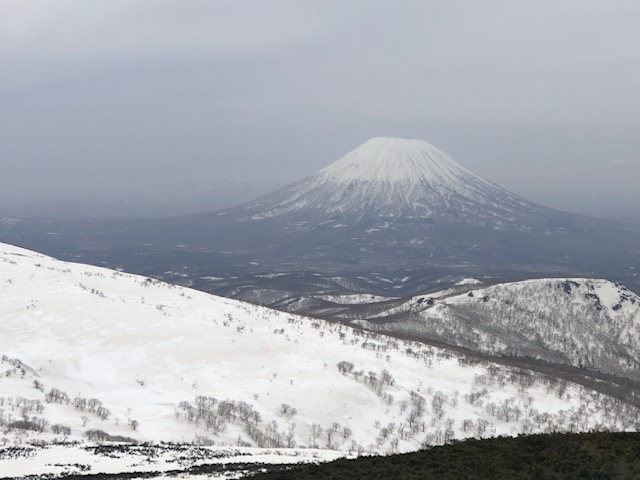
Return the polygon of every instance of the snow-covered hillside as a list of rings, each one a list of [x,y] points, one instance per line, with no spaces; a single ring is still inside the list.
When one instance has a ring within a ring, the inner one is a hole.
[[[9,245],[0,245],[0,317],[3,323],[0,332],[0,426],[4,445],[34,440],[114,440],[163,441],[267,447],[313,446],[356,452],[407,451],[460,438],[559,430],[634,429],[640,412],[616,400],[574,384],[453,354],[444,350],[326,322],[291,315],[115,271],[59,261]]]
[[[0,480],[59,478],[108,478],[112,479],[123,478],[131,480],[155,478],[161,480],[174,478],[193,480],[242,478],[284,465],[327,462],[345,456],[343,452],[332,450],[302,449],[266,449],[246,447],[221,447],[168,444],[113,444],[85,445],[65,443],[47,445],[27,445],[18,447],[0,448]]]
[[[304,214],[307,219],[335,218],[342,217],[350,219],[431,218],[455,219],[473,223],[509,224],[520,220],[522,216],[552,211],[536,205],[501,188],[466,169],[445,153],[425,141],[390,137],[382,137],[371,139],[312,176],[248,204],[246,210],[254,220],[289,214],[294,215]]]
[[[415,297],[390,309],[379,311],[369,317],[370,322],[358,322],[373,329],[420,336],[493,354],[536,358],[640,379],[640,297],[622,285],[599,279],[540,279],[494,285],[483,289],[470,283],[466,289],[459,284],[450,290]],[[380,324],[380,319],[392,316],[393,322]]]

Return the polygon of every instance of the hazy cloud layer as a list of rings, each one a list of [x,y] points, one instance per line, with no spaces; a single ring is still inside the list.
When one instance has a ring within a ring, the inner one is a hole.
[[[586,192],[640,204],[640,135],[640,3],[636,1],[567,0],[561,1],[389,1],[95,0],[3,0],[0,4],[0,198],[41,195],[62,197],[91,192],[123,192],[162,184],[231,177],[293,180],[313,173],[372,136],[388,135],[422,138],[450,153],[463,165],[516,192]]]

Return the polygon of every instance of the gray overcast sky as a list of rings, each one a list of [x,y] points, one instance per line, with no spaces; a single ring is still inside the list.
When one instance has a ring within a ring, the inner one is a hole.
[[[399,136],[424,139],[445,150],[466,167],[518,193],[587,191],[640,205],[640,1],[558,0],[408,1],[346,0],[327,1],[159,0],[0,0],[0,198],[35,196],[36,189],[46,196],[80,195],[93,190],[115,192],[175,182],[240,176],[291,181],[313,173],[372,136]]]

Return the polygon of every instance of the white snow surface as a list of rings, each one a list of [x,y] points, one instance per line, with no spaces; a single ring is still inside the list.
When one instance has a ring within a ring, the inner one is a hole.
[[[369,294],[364,294],[360,293],[356,294],[351,293],[349,294],[338,294],[328,295],[330,294],[317,295],[316,298],[337,303],[341,305],[352,305],[391,300],[398,298],[399,297],[392,297]]]
[[[459,438],[517,434],[556,430],[633,429],[640,412],[578,385],[560,382],[486,362],[475,361],[445,350],[336,324],[292,315],[108,269],[63,262],[16,247],[0,243],[0,423],[2,444],[13,445],[35,441],[87,441],[87,434],[99,440],[118,435],[141,441],[159,441],[274,448],[309,447],[360,453],[405,452]],[[53,426],[69,428],[68,434],[54,432]]]
[[[473,278],[464,278],[455,283],[455,286],[470,285],[475,285],[483,283],[481,282],[483,281]]]
[[[140,478],[145,478],[152,473],[158,474],[152,478],[240,478],[250,468],[252,464],[291,464],[318,463],[334,460],[345,455],[336,451],[309,449],[260,449],[248,447],[210,447],[179,445],[134,446],[123,448],[113,444],[100,448],[95,445],[58,445],[26,446],[19,449],[0,449],[0,479],[28,476],[58,475],[136,474],[141,474]],[[174,472],[183,468],[206,465],[231,464],[244,464],[247,470],[215,472],[198,474],[181,474],[177,477]]]
[[[447,185],[452,189],[456,189],[459,177],[466,175],[476,177],[473,173],[463,167],[452,159],[449,155],[423,140],[391,137],[376,137],[367,141],[335,162],[318,172],[318,176],[334,182],[345,183],[356,181],[378,182],[389,183],[406,182],[416,184],[436,184],[442,186]],[[485,179],[480,180],[490,185]]]

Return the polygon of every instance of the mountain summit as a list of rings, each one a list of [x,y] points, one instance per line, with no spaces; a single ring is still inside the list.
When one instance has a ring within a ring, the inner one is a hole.
[[[364,143],[318,173],[318,175],[339,183],[348,183],[354,181],[360,181],[394,183],[406,182],[416,184],[452,184],[461,173],[473,175],[458,164],[448,155],[425,141],[413,139],[405,139],[394,137],[375,137]]]
[[[466,169],[445,153],[425,141],[390,137],[377,137],[369,140],[330,165],[311,176],[269,195],[260,198],[245,207],[252,219],[261,219],[288,214],[324,219],[324,217],[365,219],[380,218],[394,219],[399,217],[428,219],[465,220],[473,223],[496,222],[514,222],[517,218],[533,211],[539,212],[543,209],[501,188]]]

